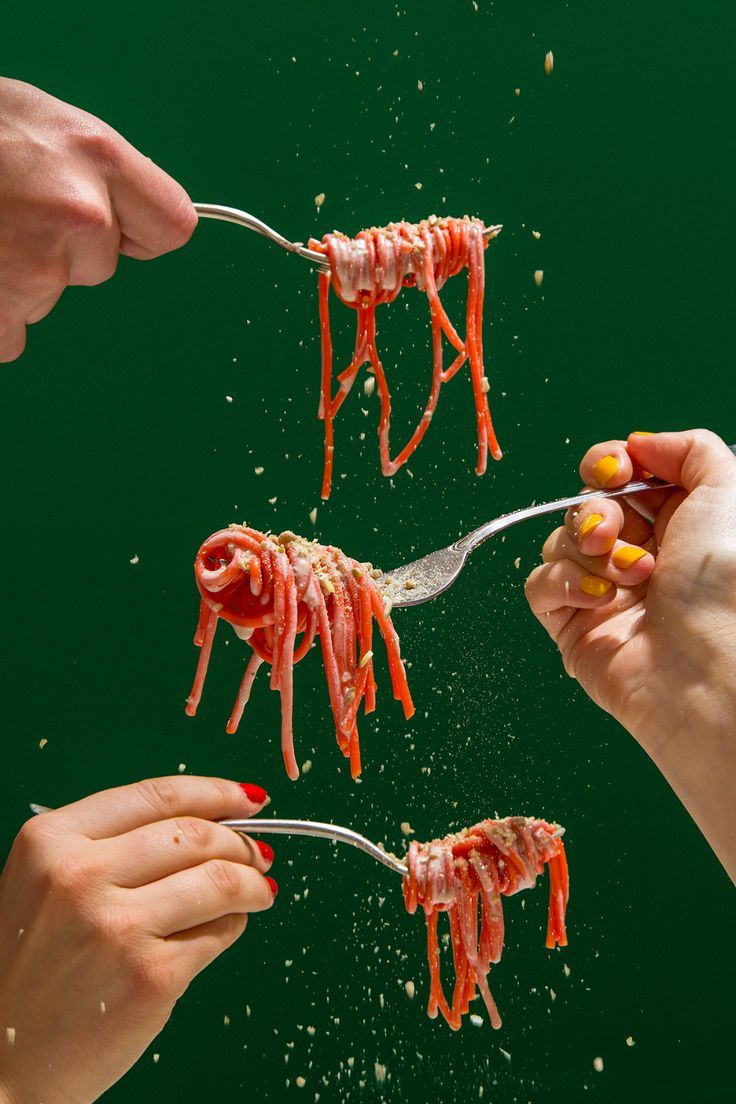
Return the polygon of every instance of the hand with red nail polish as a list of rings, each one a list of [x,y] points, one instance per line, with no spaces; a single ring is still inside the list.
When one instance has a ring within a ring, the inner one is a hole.
[[[607,441],[590,448],[579,470],[587,487],[616,487],[650,472],[678,488],[657,490],[626,499],[592,498],[568,514],[564,525],[549,537],[543,549],[543,563],[528,578],[525,591],[534,613],[557,644],[567,670],[598,705],[617,718],[653,758],[703,831],[732,878],[736,881],[736,643],[736,459],[721,439],[704,429],[678,433],[632,433],[626,441]]]
[[[162,1028],[192,979],[243,934],[249,914],[272,908],[278,886],[266,873],[275,858],[270,845],[241,836],[215,822],[224,818],[251,818],[268,800],[266,792],[258,785],[176,775],[105,791],[27,821],[15,841],[0,880],[0,1104],[86,1104],[96,1099],[128,1070]]]

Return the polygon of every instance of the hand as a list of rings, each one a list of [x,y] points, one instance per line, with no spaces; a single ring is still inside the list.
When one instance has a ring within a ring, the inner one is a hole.
[[[139,259],[150,259],[186,244],[197,223],[196,213],[184,189],[100,120],[21,82],[0,78],[0,363],[19,358],[26,344],[26,326],[47,316],[67,285],[94,285],[109,279],[115,272],[120,252]]]
[[[0,1102],[8,1104],[89,1104],[124,1074],[165,1025],[176,1002],[195,975],[238,939],[246,927],[247,914],[271,908],[277,884],[264,876],[274,854],[268,845],[245,839],[212,821],[219,818],[252,816],[267,800],[264,790],[218,779],[177,776],[150,780],[100,793],[27,822],[17,837],[0,880]]]
[[[681,433],[633,434],[625,441],[609,441],[592,447],[579,468],[587,487],[615,487],[646,471],[677,485],[677,490],[653,491],[637,496],[636,505],[652,520],[652,524],[626,502],[593,498],[567,515],[564,526],[551,534],[543,549],[544,564],[531,573],[525,588],[532,610],[556,642],[568,673],[579,681],[591,698],[629,730],[662,769],[730,872],[736,878],[736,822],[731,814],[736,800],[736,460],[721,439],[705,430]]]

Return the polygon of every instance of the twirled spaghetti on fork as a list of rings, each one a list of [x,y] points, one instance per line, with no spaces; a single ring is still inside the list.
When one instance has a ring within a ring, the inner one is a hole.
[[[325,421],[325,455],[321,496],[328,499],[331,489],[334,452],[334,419],[365,362],[375,374],[380,401],[379,441],[382,473],[390,477],[407,461],[425,435],[436,408],[441,385],[453,378],[468,361],[473,390],[478,443],[476,474],[486,472],[488,449],[496,460],[502,455],[494,432],[488,402],[489,383],[483,364],[483,306],[485,282],[484,251],[489,241],[484,223],[476,218],[430,218],[417,224],[400,222],[364,230],[352,239],[339,232],[327,233],[321,242],[311,238],[309,248],[323,253],[329,261],[330,271],[319,276],[322,367],[319,417]],[[429,397],[418,426],[401,450],[392,459],[389,442],[391,400],[387,379],[376,345],[376,307],[395,300],[402,288],[413,286],[426,293],[430,305],[433,351],[433,371]],[[331,285],[342,302],[357,311],[357,335],[352,362],[337,376],[338,390],[332,395],[333,354],[329,314],[329,290]],[[439,293],[446,280],[468,267],[468,290],[465,339],[460,337],[441,304]],[[448,368],[443,367],[443,334],[457,354]]]
[[[295,756],[292,722],[293,665],[303,659],[319,635],[338,745],[350,762],[353,778],[361,772],[357,714],[363,700],[366,714],[375,710],[376,690],[373,667],[373,619],[377,622],[386,645],[395,699],[401,700],[406,718],[414,712],[397,636],[371,573],[371,566],[352,559],[338,549],[285,532],[278,536],[262,533],[242,525],[232,525],[212,535],[200,548],[195,563],[195,577],[202,601],[195,642],[201,649],[194,683],[185,711],[192,717],[199,706],[218,620],[230,621],[239,637],[253,648],[226,731],[236,732],[258,670],[263,662],[271,664],[271,687],[282,694],[282,751],[288,776],[294,780],[300,774]]]
[[[455,1031],[479,989],[494,1029],[502,1026],[499,1013],[487,982],[490,965],[500,960],[504,941],[504,918],[501,898],[534,886],[546,863],[549,867],[550,893],[546,947],[566,946],[565,915],[569,889],[567,864],[559,827],[543,820],[511,816],[502,820],[486,820],[445,838],[422,844],[412,841],[407,857],[408,875],[404,880],[404,896],[407,909],[412,914],[421,905],[427,920],[430,981],[428,1015],[434,1019],[439,1011]],[[454,969],[456,978],[451,1004],[446,999],[441,981],[437,915],[448,912]],[[478,935],[478,907],[480,903],[481,931]]]

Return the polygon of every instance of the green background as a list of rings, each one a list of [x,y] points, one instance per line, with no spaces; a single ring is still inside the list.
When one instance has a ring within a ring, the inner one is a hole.
[[[184,183],[195,199],[244,206],[293,238],[436,213],[477,214],[506,228],[488,253],[487,341],[493,414],[506,459],[476,480],[471,392],[464,375],[446,389],[425,444],[391,486],[379,475],[375,400],[356,392],[337,420],[336,491],[311,528],[321,472],[321,426],[315,421],[319,368],[315,278],[306,263],[233,226],[202,224],[187,249],[150,265],[125,261],[107,286],[69,291],[51,317],[33,329],[25,357],[0,372],[5,559],[3,657],[4,794],[0,842],[7,850],[31,800],[59,804],[106,786],[178,769],[262,782],[278,815],[330,818],[401,849],[400,822],[409,820],[421,839],[496,812],[542,815],[566,824],[572,879],[568,949],[544,951],[547,886],[507,902],[507,951],[490,979],[505,1021],[501,1032],[428,1021],[423,920],[404,914],[398,878],[360,855],[320,842],[277,840],[278,903],[182,999],[164,1033],[107,1100],[359,1101],[732,1101],[734,891],[704,841],[644,753],[563,674],[556,653],[527,610],[521,589],[550,524],[527,525],[481,551],[446,598],[396,615],[418,712],[408,726],[391,700],[382,659],[378,717],[362,724],[363,782],[351,783],[334,743],[320,659],[313,654],[296,675],[298,757],[314,766],[296,785],[285,779],[277,746],[279,703],[262,674],[238,736],[223,732],[244,660],[240,645],[219,636],[199,718],[183,715],[196,658],[191,641],[197,605],[190,565],[201,539],[230,520],[305,532],[386,567],[438,546],[496,514],[576,488],[578,460],[589,443],[638,428],[683,428],[702,423],[736,440],[732,351],[733,9],[725,3],[578,3],[445,0],[297,3],[25,3],[4,6],[0,67],[100,116]],[[429,382],[427,303],[409,291],[382,317],[383,354],[396,394],[395,441],[417,416]],[[333,314],[339,350],[347,357],[355,318],[337,304]],[[546,50],[555,51],[555,74],[543,76]],[[447,287],[447,302],[458,310],[463,289]],[[387,1066],[386,1083],[376,1084],[374,1062]]]

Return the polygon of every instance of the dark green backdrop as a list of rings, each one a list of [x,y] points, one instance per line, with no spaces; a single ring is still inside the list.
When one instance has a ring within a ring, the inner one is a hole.
[[[359,855],[321,843],[280,840],[274,872],[282,889],[273,913],[254,919],[244,940],[193,985],[165,1031],[109,1101],[208,1100],[560,1102],[732,1101],[734,891],[696,829],[635,743],[563,675],[555,652],[527,612],[521,588],[549,525],[528,526],[483,549],[448,597],[396,616],[419,710],[407,726],[384,688],[376,721],[363,724],[364,780],[351,784],[335,748],[319,657],[298,668],[296,723],[299,757],[315,765],[296,785],[285,780],[277,747],[278,699],[260,680],[240,734],[223,733],[244,657],[234,640],[219,639],[200,717],[182,713],[195,662],[192,560],[201,538],[230,520],[307,532],[385,566],[437,546],[495,514],[575,488],[577,459],[590,442],[637,428],[682,428],[701,423],[736,439],[732,354],[733,12],[726,3],[572,3],[450,0],[194,3],[25,3],[4,4],[0,69],[99,114],[180,179],[196,199],[245,206],[293,237],[436,213],[475,213],[506,226],[488,254],[491,400],[506,459],[476,481],[470,385],[459,377],[445,393],[425,445],[391,487],[378,473],[375,400],[356,394],[339,418],[335,496],[310,527],[321,471],[321,428],[315,420],[319,364],[314,278],[307,264],[232,226],[203,224],[186,250],[153,264],[124,263],[110,285],[67,293],[52,317],[34,329],[25,358],[0,372],[5,547],[2,846],[7,849],[32,800],[56,804],[108,785],[185,768],[263,782],[277,815],[334,818],[398,848],[405,819],[422,838],[495,812],[544,815],[566,824],[573,883],[567,951],[543,949],[546,887],[507,902],[507,950],[492,983],[505,1020],[501,1033],[467,1024],[459,1034],[427,1019],[423,921],[404,914],[398,879]],[[407,292],[384,321],[384,358],[396,384],[396,430],[416,417],[430,378],[426,302]],[[337,339],[347,353],[354,317],[338,307]],[[33,582],[19,588],[12,570],[27,558]],[[554,50],[555,74],[544,78],[543,56]],[[374,1062],[387,1066],[386,1083],[376,1084]]]

